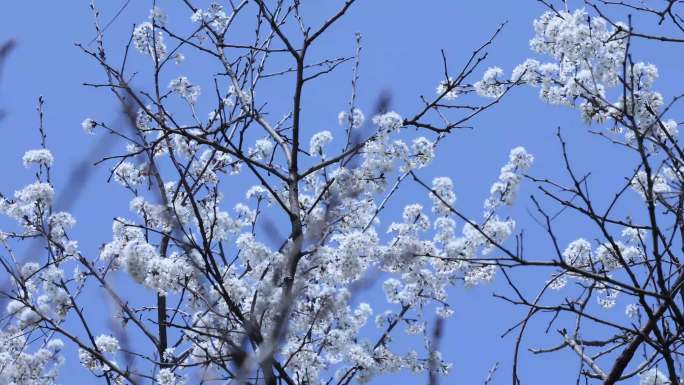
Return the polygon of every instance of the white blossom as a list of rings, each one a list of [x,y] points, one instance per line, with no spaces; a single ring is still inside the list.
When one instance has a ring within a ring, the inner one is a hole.
[[[89,134],[93,134],[93,129],[97,126],[97,122],[90,118],[87,118],[82,121],[81,126],[85,133]]]
[[[638,305],[631,303],[633,304],[628,304],[625,309],[625,315],[629,318],[634,318],[638,317],[640,311]]]
[[[269,138],[263,138],[256,141],[254,147],[250,152],[255,159],[258,160],[268,159],[271,157],[274,146],[274,144]]]
[[[178,65],[182,63],[185,59],[185,55],[184,54],[180,52],[177,52],[173,55],[174,63]]]
[[[328,131],[322,131],[313,135],[310,140],[310,146],[309,153],[313,155],[317,155],[324,156],[323,150],[333,139],[332,134]]]
[[[432,212],[443,215],[449,215],[456,200],[455,194],[453,190],[453,183],[451,179],[447,177],[440,177],[433,179],[432,186],[433,192],[429,195],[433,203]]]
[[[119,183],[124,186],[131,187],[135,187],[143,181],[144,177],[140,169],[138,168],[130,162],[124,161],[117,166],[114,170],[114,179]]]
[[[134,29],[133,34],[133,44],[140,53],[154,57],[158,61],[162,59],[166,54],[166,46],[164,42],[163,36],[161,31],[156,30],[151,22],[143,22]]]
[[[508,163],[502,167],[498,181],[493,184],[490,190],[490,197],[485,201],[486,216],[493,210],[504,204],[511,205],[515,198],[522,179],[522,174],[530,168],[535,158],[522,147],[516,147],[510,151]]]
[[[412,147],[413,154],[412,155],[413,164],[415,168],[421,168],[426,166],[433,159],[435,155],[434,150],[434,143],[424,137],[420,137],[413,140]]]
[[[567,265],[578,268],[586,269],[590,267],[593,262],[592,257],[592,248],[591,243],[581,238],[570,243],[563,253],[564,260]]]
[[[549,283],[549,287],[553,290],[560,290],[564,288],[567,284],[567,279],[565,276],[559,275],[560,276],[553,277]]]
[[[397,130],[403,126],[403,119],[397,112],[391,111],[380,115],[373,117],[373,123],[383,132],[389,133]]]
[[[359,128],[364,125],[365,120],[365,116],[363,112],[358,108],[354,108],[351,110],[351,114],[347,111],[341,111],[338,115],[338,121],[341,126],[348,124],[353,128]]]
[[[0,378],[0,383],[11,385],[58,385],[58,368],[63,364],[63,358],[60,354],[64,345],[60,339],[51,339],[30,353],[26,334],[11,328],[5,331],[0,331]]]
[[[99,335],[95,340],[95,344],[99,350],[105,353],[109,353],[114,354],[118,352],[120,348],[119,342],[115,337],[108,335]]]
[[[148,271],[148,264],[152,260],[158,258],[155,248],[147,243],[139,241],[135,241],[133,242],[129,242],[122,251],[122,254],[127,271],[136,282],[143,283],[147,277]]]
[[[498,67],[492,67],[487,69],[482,79],[474,84],[475,91],[481,96],[495,98],[502,96],[505,91],[505,86],[501,79],[503,76],[503,70]]]
[[[50,215],[48,222],[50,230],[50,234],[53,240],[60,240],[66,237],[66,232],[75,226],[76,222],[75,218],[71,214],[67,212],[57,212]]]
[[[224,32],[227,27],[230,18],[229,18],[221,5],[217,3],[212,3],[207,10],[197,9],[191,17],[191,20],[196,23],[202,23],[209,26],[213,30],[219,34]]]
[[[36,273],[40,269],[40,265],[38,263],[34,262],[27,262],[22,266],[21,271],[20,270],[22,278],[27,278],[31,276]]]
[[[631,188],[638,193],[642,198],[646,199],[649,189],[650,188],[654,196],[667,193],[671,191],[670,187],[665,176],[661,174],[656,175],[652,175],[652,179],[649,188],[649,183],[646,171],[640,170],[631,181]]]
[[[31,164],[35,164],[47,167],[49,167],[52,165],[54,158],[50,151],[46,149],[38,149],[34,150],[30,150],[25,153],[22,158],[24,166],[28,168]]]
[[[458,96],[458,90],[455,86],[455,80],[449,76],[449,79],[441,81],[436,88],[437,95],[442,95],[443,93],[446,100],[455,100]]]
[[[23,225],[27,232],[33,233],[41,223],[41,219],[51,205],[55,191],[49,183],[41,182],[34,182],[15,192],[13,201],[7,201],[0,197],[0,213],[13,218]]]
[[[200,86],[191,84],[187,77],[181,76],[170,81],[169,85],[169,89],[176,93],[184,99],[191,104],[195,104],[200,94]]]
[[[162,27],[166,26],[166,25],[168,18],[166,14],[162,9],[157,6],[155,6],[150,10],[149,19],[156,25]]]

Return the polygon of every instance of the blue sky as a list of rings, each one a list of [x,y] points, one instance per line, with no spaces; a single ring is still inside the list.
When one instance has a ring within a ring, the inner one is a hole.
[[[5,1],[0,16],[0,39],[16,38],[17,45],[4,69],[0,90],[0,107],[8,114],[0,123],[1,190],[7,195],[31,180],[31,174],[21,166],[21,154],[38,144],[36,104],[39,95],[44,95],[48,145],[56,157],[53,178],[57,191],[67,190],[76,195],[71,211],[79,222],[73,235],[85,253],[95,256],[100,245],[111,239],[111,222],[114,217],[128,214],[128,195],[115,184],[106,184],[107,166],[91,167],[90,179],[69,181],[70,170],[83,163],[97,160],[92,154],[101,137],[84,135],[79,124],[86,116],[116,124],[119,108],[111,93],[86,87],[81,83],[102,81],[102,70],[73,44],[78,42],[88,44],[95,35],[87,0],[51,1]],[[416,1],[394,0],[360,0],[343,20],[322,39],[312,55],[340,56],[353,54],[355,31],[363,34],[358,104],[369,114],[382,91],[392,94],[391,108],[406,116],[420,108],[420,95],[431,96],[442,75],[440,49],[444,49],[454,72],[476,46],[487,40],[501,22],[509,22],[493,45],[490,56],[477,77],[490,65],[498,65],[507,72],[532,55],[527,44],[533,33],[532,20],[545,10],[534,0],[436,0]],[[531,174],[564,179],[556,132],[558,126],[568,139],[574,163],[582,171],[593,170],[592,191],[598,200],[610,198],[609,193],[633,168],[637,160],[587,132],[576,111],[542,104],[533,88],[515,90],[498,106],[473,122],[474,128],[458,131],[444,142],[432,167],[420,173],[427,181],[438,175],[449,175],[454,181],[460,210],[472,217],[480,216],[482,203],[512,148],[521,144],[537,158]],[[457,384],[481,383],[492,365],[501,362],[494,384],[509,383],[514,339],[499,336],[519,319],[522,311],[492,297],[492,291],[508,292],[501,279],[492,285],[473,289],[455,287],[450,293],[456,314],[446,325],[446,335],[442,343],[444,357],[455,364],[451,375],[442,383]],[[348,106],[351,66],[345,66],[304,92],[304,124],[312,131],[337,129],[337,113]],[[551,377],[554,384],[575,384],[577,357],[564,353],[535,357],[523,352],[521,369],[524,384],[547,383]],[[518,205],[508,211],[525,231],[528,256],[537,259],[551,258],[551,246],[542,229],[532,219],[533,205],[527,197],[536,191],[529,184],[521,191]],[[106,43],[115,57],[121,52],[134,23],[145,20],[152,1],[134,0],[106,32]],[[657,65],[663,78],[683,67],[684,55],[669,55],[667,46],[660,51],[649,49],[647,59]],[[595,233],[570,216],[560,216],[557,222],[562,245],[580,236],[589,238]],[[158,5],[170,13],[171,25],[189,25],[189,14],[178,0],[158,0]],[[63,378],[64,385],[93,383],[72,357]],[[211,86],[205,64],[188,60],[178,71]],[[308,7],[310,20],[321,20],[337,8],[339,1],[312,2]],[[99,0],[103,20],[110,20],[125,0]],[[391,204],[395,211],[423,192],[417,185],[407,185],[405,194]],[[544,275],[521,273],[524,288],[532,293],[544,284]],[[552,332],[531,334],[527,341],[534,345],[551,345],[560,339]],[[93,298],[86,304],[107,328],[102,301]],[[276,111],[290,106],[286,95],[269,101]],[[380,384],[409,381],[404,373],[373,382]],[[664,95],[672,97],[672,84],[661,84]],[[626,303],[619,302],[613,312],[620,317]],[[110,155],[119,144],[113,143],[104,151]],[[410,381],[425,382],[423,375]],[[537,330],[545,324],[536,321]]]

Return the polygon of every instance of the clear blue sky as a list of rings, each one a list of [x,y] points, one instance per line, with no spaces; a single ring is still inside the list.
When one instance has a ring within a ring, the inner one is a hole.
[[[0,40],[15,38],[18,45],[6,64],[0,85],[0,107],[8,114],[0,123],[0,165],[0,189],[8,195],[31,180],[31,175],[21,165],[21,154],[38,144],[36,102],[38,95],[44,95],[48,144],[56,158],[53,178],[57,191],[65,190],[69,172],[84,161],[94,162],[91,153],[99,138],[83,135],[80,123],[86,116],[115,124],[119,108],[110,92],[84,87],[81,83],[102,81],[101,69],[73,45],[77,42],[87,44],[95,36],[87,0],[49,1],[24,0],[3,2],[0,18]],[[490,57],[478,76],[490,65],[498,65],[507,72],[531,55],[527,43],[532,34],[532,20],[544,10],[535,0],[360,0],[343,20],[320,43],[323,47],[314,54],[350,55],[354,48],[354,32],[359,31],[363,36],[359,105],[369,113],[382,90],[392,93],[392,109],[407,116],[418,109],[421,95],[432,95],[442,75],[440,48],[445,50],[453,71],[504,21],[510,21],[494,45]],[[512,147],[523,145],[537,158],[531,174],[563,178],[555,131],[560,126],[568,139],[577,169],[594,170],[592,191],[598,199],[627,174],[636,162],[605,142],[589,134],[575,111],[543,105],[534,89],[517,89],[492,111],[474,121],[475,130],[462,130],[447,138],[431,168],[420,173],[427,179],[444,174],[454,179],[459,208],[472,217],[479,217],[483,201]],[[442,354],[455,365],[445,384],[481,384],[493,363],[501,362],[494,384],[510,383],[510,368],[514,339],[498,337],[518,320],[522,311],[492,297],[492,291],[508,292],[502,281],[477,289],[452,288],[451,299],[456,315],[447,322]],[[99,246],[111,239],[111,218],[128,215],[128,195],[116,185],[106,183],[107,167],[97,167],[88,181],[75,181],[70,191],[78,196],[71,210],[79,222],[73,234],[85,253],[94,257]],[[338,112],[346,107],[349,94],[350,66],[346,67],[305,92],[304,122],[313,130],[335,129]],[[576,356],[562,353],[534,358],[524,351],[521,370],[524,383],[575,384]],[[518,206],[509,211],[525,232],[528,257],[542,259],[552,257],[550,245],[541,228],[529,216],[534,209],[528,197],[535,190],[528,185],[521,192]],[[152,1],[133,0],[107,32],[107,46],[120,52],[134,23],[145,20]],[[664,51],[649,51],[648,60],[659,66],[662,77],[682,68],[684,55],[669,55]],[[594,230],[585,230],[571,217],[561,216],[557,223],[563,245],[580,236],[591,238]],[[68,358],[62,384],[75,385],[94,383],[73,357]],[[171,24],[188,25],[189,15],[179,0],[160,0],[157,4],[171,14]],[[309,1],[310,16],[318,19],[330,14],[340,1]],[[99,0],[103,20],[109,20],[125,0]],[[200,77],[205,67],[191,63],[181,69],[210,89],[210,76]],[[104,303],[94,298],[87,303],[95,315],[101,314],[102,332],[107,332]],[[521,274],[530,294],[543,285],[544,276]],[[394,210],[410,201],[412,193],[425,195],[417,186],[408,186],[408,193],[393,203]],[[540,334],[527,340],[549,346],[559,340],[553,329],[547,338]],[[409,383],[406,373],[373,382],[377,384]],[[270,101],[275,109],[284,109],[289,100]],[[621,317],[626,303],[619,302],[612,312]],[[668,84],[660,82],[664,95],[671,96]],[[409,381],[422,384],[426,379],[422,375]]]

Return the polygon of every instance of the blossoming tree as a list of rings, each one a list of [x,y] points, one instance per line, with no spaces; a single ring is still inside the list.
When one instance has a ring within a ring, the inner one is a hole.
[[[514,69],[510,80],[538,88],[543,102],[578,109],[585,123],[593,125],[590,133],[626,152],[632,162],[625,170],[615,168],[614,173],[624,172],[624,182],[611,186],[608,195],[589,193],[600,182],[592,178],[592,170],[580,171],[572,164],[573,154],[559,129],[560,162],[568,178],[564,180],[528,176],[538,186],[539,195],[532,197],[538,218],[550,241],[550,257],[534,256],[502,246],[503,257],[491,262],[503,268],[505,279],[513,290],[501,298],[527,310],[525,317],[513,328],[519,334],[514,348],[513,384],[521,383],[517,366],[524,334],[537,334],[529,321],[542,317],[546,324],[543,334],[556,330],[549,345],[530,347],[533,354],[553,354],[566,350],[577,356],[579,381],[613,384],[622,381],[647,385],[680,384],[683,322],[682,293],[683,274],[681,262],[683,239],[682,150],[679,143],[676,116],[681,95],[675,95],[668,101],[657,89],[658,70],[655,65],[637,60],[657,43],[677,44],[683,42],[679,2],[669,1],[656,5],[638,1],[584,1],[584,8],[571,10],[566,2],[539,1],[549,9],[534,22],[534,34],[529,47],[547,62],[530,59]],[[547,270],[546,279],[533,294],[527,284],[514,277],[514,271],[523,267]],[[574,217],[580,225],[576,231],[558,230],[557,221],[560,215]],[[623,303],[624,312],[610,312],[619,302]],[[625,22],[613,20],[612,14],[623,14]],[[560,240],[569,237],[576,239],[566,244]]]
[[[536,334],[532,354],[550,354],[567,350],[579,363],[577,382],[612,384],[619,382],[655,385],[682,384],[681,351],[684,329],[682,252],[684,243],[683,152],[675,119],[681,94],[668,100],[658,91],[658,67],[635,59],[651,44],[682,44],[684,28],[677,1],[584,1],[573,11],[570,2],[536,0],[547,9],[535,22],[530,47],[538,56],[512,69],[509,77],[501,67],[480,68],[499,29],[457,67],[442,54],[443,79],[432,97],[421,97],[414,110],[394,112],[381,100],[376,111],[362,111],[357,102],[362,36],[355,35],[356,51],[341,57],[319,57],[313,50],[356,2],[346,0],[322,22],[308,21],[301,1],[241,1],[206,3],[184,0],[169,5],[186,11],[185,25],[175,25],[157,5],[135,26],[125,47],[108,48],[96,5],[92,2],[97,48],[80,47],[104,71],[102,80],[87,85],[110,92],[123,109],[128,125],[113,124],[94,117],[83,120],[82,129],[93,136],[113,135],[127,142],[126,152],[111,154],[99,163],[130,196],[130,210],[114,220],[100,250],[83,250],[69,235],[77,220],[69,213],[53,210],[52,157],[43,127],[43,100],[39,99],[41,145],[24,153],[23,163],[37,179],[12,195],[0,196],[0,212],[14,222],[0,231],[0,263],[9,285],[0,287],[6,305],[0,332],[0,384],[56,385],[63,360],[75,360],[93,376],[88,383],[176,385],[202,383],[294,384],[366,382],[384,374],[406,369],[426,374],[430,385],[451,368],[438,351],[443,322],[453,311],[446,291],[460,281],[469,287],[492,280],[496,271],[512,291],[497,296],[525,309],[525,317],[508,332],[518,332],[513,351],[512,384],[522,384],[519,364],[524,334]],[[429,181],[421,177],[445,139],[486,111],[518,85],[536,87],[544,103],[577,109],[593,135],[630,154],[634,162],[607,198],[590,194],[591,174],[576,170],[571,149],[559,129],[560,163],[567,180],[533,176],[532,157],[521,147],[513,148],[484,201],[482,218],[464,216],[456,203],[457,182],[444,175]],[[334,72],[351,71],[349,103],[340,107],[337,130],[318,131],[307,123],[305,97],[312,84]],[[512,204],[524,177],[539,187],[531,202],[551,246],[548,257],[527,255],[522,232],[515,234],[515,221],[501,214],[501,207]],[[99,324],[84,305],[95,292],[112,302],[116,327]],[[387,210],[411,183],[426,193],[399,213]],[[25,262],[15,254],[22,244],[31,240],[41,245],[41,256]],[[274,78],[286,86],[287,111],[270,110],[282,97],[264,85]],[[409,351],[396,350],[392,338],[402,331],[416,336]],[[184,70],[199,61],[212,63],[214,70],[194,79]],[[588,225],[560,233],[556,222],[562,214]],[[359,293],[379,289],[386,301],[372,306]],[[537,289],[517,272],[544,270]],[[532,319],[541,317],[548,322],[542,334],[552,342],[543,346]],[[115,290],[114,279],[131,281],[132,291]]]
[[[91,3],[96,33],[95,48],[79,47],[102,71],[102,80],[86,85],[110,92],[123,110],[127,125],[106,122],[94,117],[83,120],[82,129],[92,136],[114,135],[127,143],[124,152],[110,154],[98,163],[130,196],[130,209],[103,231],[101,250],[82,250],[70,234],[77,221],[70,213],[53,210],[52,157],[43,125],[43,99],[38,100],[40,147],[26,151],[22,160],[36,181],[0,199],[0,212],[13,223],[0,231],[0,263],[9,284],[0,288],[6,306],[0,329],[0,385],[57,385],[64,360],[79,361],[88,383],[176,385],[214,383],[269,384],[359,384],[402,369],[425,374],[432,385],[452,367],[438,351],[444,320],[454,312],[446,291],[461,282],[468,287],[491,281],[496,273],[512,290],[496,296],[525,309],[525,316],[507,332],[518,332],[513,348],[512,382],[522,384],[519,364],[524,335],[535,334],[533,318],[547,320],[543,335],[555,328],[551,345],[529,347],[533,354],[571,353],[579,364],[577,382],[612,384],[623,381],[648,385],[682,384],[681,349],[684,333],[684,274],[680,260],[684,242],[683,150],[679,144],[676,114],[681,94],[668,100],[657,90],[658,68],[638,59],[634,45],[682,44],[684,28],[677,1],[664,1],[659,8],[641,1],[585,1],[574,11],[567,2],[536,1],[547,9],[535,22],[530,47],[538,56],[512,68],[510,77],[499,67],[480,68],[501,26],[455,69],[442,53],[442,79],[432,97],[421,97],[413,110],[394,112],[382,98],[376,111],[363,111],[358,104],[362,35],[353,36],[357,48],[346,56],[321,58],[311,52],[357,2],[346,0],[322,22],[309,22],[301,0],[208,2],[183,0],[171,5],[186,10],[185,20],[174,20],[155,4],[133,29],[125,47],[108,48],[95,2]],[[564,180],[533,175],[533,157],[521,147],[513,148],[484,201],[482,217],[472,219],[457,208],[455,184],[447,174],[427,181],[422,176],[446,138],[488,110],[517,86],[537,87],[542,102],[577,109],[592,135],[625,151],[633,160],[620,184],[605,198],[590,192],[591,172],[579,172],[572,162],[573,152],[559,129],[559,164],[568,177]],[[309,125],[305,96],[313,83],[345,69],[351,73],[348,104],[340,107],[338,129],[321,131]],[[500,213],[503,206],[512,205],[524,178],[539,188],[531,201],[550,247],[547,256],[528,254],[514,220]],[[85,304],[95,292],[111,301],[115,327],[97,322]],[[387,209],[405,193],[407,183],[425,193],[400,212]],[[15,251],[28,241],[39,243],[41,257],[23,261]],[[588,226],[558,230],[559,216],[574,216]],[[185,71],[197,62],[210,62],[213,70],[195,78]],[[371,305],[360,294],[366,290],[381,290],[384,303]],[[409,350],[398,349],[392,341],[399,332],[411,335]],[[543,270],[537,286],[516,272]],[[285,86],[275,95],[264,85],[275,78]],[[112,282],[122,279],[132,284],[132,290],[117,290]],[[287,111],[270,110],[285,94]]]
[[[422,98],[413,111],[393,112],[381,104],[368,121],[356,102],[362,36],[356,36],[357,50],[345,58],[318,58],[309,52],[356,2],[347,0],[321,24],[308,24],[300,1],[230,1],[200,6],[185,0],[171,6],[185,8],[188,20],[183,28],[171,24],[163,10],[155,6],[132,31],[128,45],[119,49],[108,49],[96,5],[92,2],[97,48],[80,47],[103,71],[103,80],[88,85],[109,91],[122,106],[130,128],[87,117],[81,125],[88,135],[114,135],[126,141],[126,152],[109,156],[99,163],[111,167],[111,178],[131,194],[130,211],[116,218],[101,250],[82,250],[69,233],[77,221],[70,213],[53,211],[52,156],[46,145],[40,100],[42,147],[27,151],[22,161],[35,173],[36,181],[0,200],[0,212],[16,222],[13,228],[2,229],[0,263],[11,284],[1,292],[8,301],[0,341],[0,384],[57,384],[63,360],[76,360],[94,376],[87,383],[176,385],[198,383],[300,384],[365,382],[381,374],[405,369],[427,373],[431,384],[451,367],[438,352],[439,320],[431,334],[429,320],[447,318],[452,312],[446,290],[459,280],[470,286],[491,280],[497,265],[486,262],[514,231],[515,221],[497,214],[501,207],[512,203],[523,175],[534,159],[522,147],[514,148],[485,201],[483,217],[470,220],[456,210],[454,184],[448,175],[424,182],[418,170],[428,167],[442,140],[497,103],[513,86],[531,81],[536,69],[518,71],[514,81],[502,81],[501,69],[488,69],[481,80],[472,79],[487,55],[486,50],[500,29],[456,68],[443,56],[443,78],[432,98]],[[309,85],[334,71],[352,67],[348,106],[340,106],[339,130],[317,132],[302,122],[308,108],[302,101]],[[94,321],[84,303],[91,293],[100,293],[114,304],[115,331]],[[423,187],[430,207],[409,203],[401,213],[387,212],[388,204],[409,182]],[[261,92],[264,81],[277,77],[288,85],[289,110],[281,115],[269,112],[269,99],[280,97]],[[381,280],[387,303],[374,309],[356,297],[367,281]],[[28,238],[40,242],[44,251],[40,258],[22,262],[13,251]],[[392,349],[392,336],[403,329],[423,341],[405,354]],[[196,60],[211,60],[215,70],[199,80],[183,75],[183,68]],[[137,286],[131,292],[114,290],[111,280],[124,275]],[[254,28],[249,41],[237,29],[247,24]],[[211,105],[209,116],[197,112]]]

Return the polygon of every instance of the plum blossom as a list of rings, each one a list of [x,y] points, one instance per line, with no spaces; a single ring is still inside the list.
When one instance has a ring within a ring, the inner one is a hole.
[[[129,187],[134,187],[141,183],[144,178],[143,174],[139,168],[134,165],[130,162],[124,161],[117,166],[114,170],[114,179],[119,183],[124,186]]]
[[[628,304],[625,308],[625,315],[629,318],[637,318],[639,314],[640,310],[638,305],[631,303],[633,304]]]
[[[33,164],[36,164],[41,166],[50,167],[54,160],[52,153],[47,149],[37,149],[35,150],[30,150],[25,153],[22,159],[24,166],[28,168]]]
[[[58,385],[58,370],[65,360],[61,354],[64,344],[60,339],[51,339],[31,353],[26,348],[28,342],[25,334],[15,328],[10,328],[0,332],[0,369],[0,383],[16,385]]]
[[[97,122],[90,118],[87,118],[83,120],[81,124],[82,128],[86,134],[93,134],[93,129],[97,126]]]
[[[380,115],[373,117],[373,123],[379,127],[382,132],[389,133],[397,130],[403,126],[403,119],[397,112],[391,111]]]
[[[206,10],[198,9],[195,12],[191,17],[191,20],[196,23],[201,23],[209,26],[213,30],[219,34],[224,32],[230,20],[222,6],[217,3],[212,3]]]
[[[348,124],[350,124],[352,128],[359,128],[364,125],[365,120],[365,116],[361,109],[357,108],[353,108],[351,111],[351,115],[348,111],[341,111],[338,115],[338,121],[341,126]]]
[[[437,95],[440,95],[444,94],[444,98],[447,100],[455,100],[458,96],[458,91],[455,85],[455,80],[449,76],[449,79],[441,81],[436,88]]]
[[[200,86],[191,84],[187,77],[181,76],[170,81],[169,85],[169,89],[170,89],[191,104],[195,104],[200,94]]]
[[[250,150],[250,152],[254,158],[254,159],[258,160],[269,159],[271,156],[274,146],[273,142],[267,138],[263,138],[256,141],[253,149]]]
[[[433,192],[429,195],[433,203],[432,212],[443,215],[449,215],[451,212],[451,206],[455,203],[456,199],[453,183],[451,179],[447,177],[438,177],[433,180],[432,187]]]
[[[312,155],[314,154],[324,156],[323,150],[333,139],[332,134],[328,131],[322,131],[313,135],[310,140],[310,147],[309,151]]]
[[[535,158],[522,147],[516,147],[510,151],[508,163],[502,167],[498,181],[493,184],[490,191],[490,196],[485,203],[485,208],[488,212],[493,210],[504,204],[508,205],[512,204],[519,189],[522,178],[522,174],[530,168]],[[485,215],[488,215],[486,211]]]
[[[476,92],[481,96],[485,97],[498,98],[505,92],[505,85],[502,80],[503,74],[503,70],[498,67],[492,67],[487,69],[483,76],[482,80],[476,82],[473,86]]]
[[[100,351],[113,354],[119,351],[120,347],[118,340],[114,337],[109,335],[101,335],[95,338],[95,343]]]
[[[166,55],[167,49],[163,38],[162,31],[156,30],[151,22],[143,22],[134,29],[133,34],[133,41],[134,45],[139,52],[146,55],[151,56],[157,61],[162,59]]]

